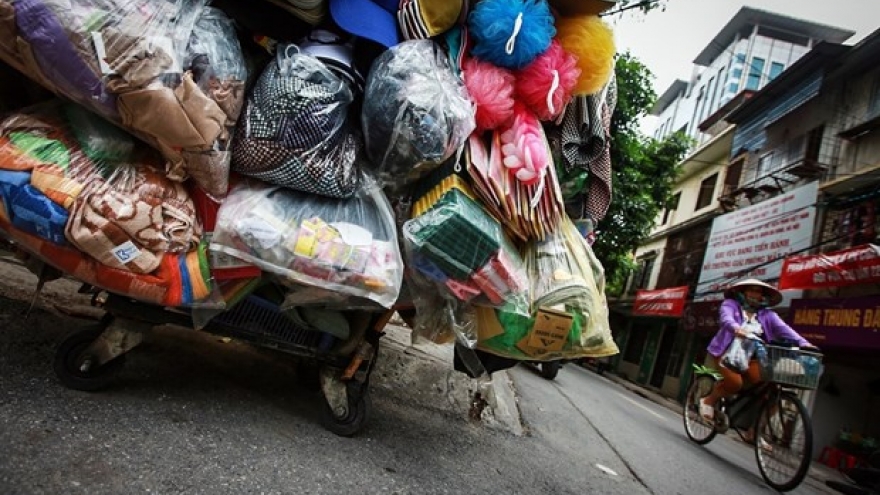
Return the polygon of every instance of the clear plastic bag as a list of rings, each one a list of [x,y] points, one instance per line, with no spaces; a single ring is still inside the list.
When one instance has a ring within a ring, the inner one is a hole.
[[[156,2],[111,0],[78,0],[74,2],[35,0],[4,5],[4,16],[11,7],[14,24],[0,30],[0,44],[15,50],[0,50],[0,56],[47,87],[135,133],[161,151],[168,160],[166,174],[178,181],[191,175],[212,195],[222,196],[227,189],[229,164],[228,143],[244,98],[245,71],[242,53],[231,23],[221,11],[205,6],[206,0],[177,0]]]
[[[543,241],[536,241],[528,244],[524,257],[531,282],[532,315],[514,314],[508,311],[478,308],[479,349],[502,356],[516,359],[546,361],[587,357],[604,357],[619,353],[611,335],[604,289],[604,272],[591,250],[570,220],[566,219],[558,231]]]
[[[30,174],[28,183],[10,195],[11,221],[16,227],[61,245],[68,243],[107,266],[147,274],[156,270],[166,252],[185,253],[199,245],[201,231],[192,200],[181,184],[170,181],[161,172],[164,161],[159,154],[143,145],[136,145],[133,138],[71,104],[52,102],[15,113],[0,122],[0,169],[25,171]],[[56,212],[55,218],[46,214]]]
[[[88,284],[150,303],[172,306],[190,305],[210,298],[212,287],[205,246],[200,245],[200,227],[192,201],[180,184],[170,181],[161,172],[162,158],[157,152],[134,140],[94,115],[57,101],[14,113],[0,121],[0,194],[3,198],[0,227],[21,248],[65,273]]]
[[[756,349],[755,341],[749,338],[743,338],[735,337],[720,360],[722,365],[737,372],[742,373],[748,370],[750,360]]]
[[[336,198],[350,198],[358,189],[359,170],[367,164],[360,135],[350,121],[349,110],[354,98],[351,83],[329,67],[321,60],[300,50],[295,44],[280,45],[274,61],[269,64],[248,96],[241,123],[236,132],[233,147],[233,169],[241,174],[300,191]]]
[[[249,180],[233,188],[220,209],[210,249],[226,253],[255,264],[267,271],[280,275],[287,281],[371,301],[388,308],[396,301],[402,283],[403,263],[398,246],[395,224],[388,201],[374,180],[362,176],[361,186],[356,195],[348,199],[337,199],[312,195]]]
[[[529,293],[527,275],[519,254],[497,221],[487,214],[470,194],[464,185],[448,190],[424,213],[406,222],[403,231],[408,263],[415,280],[423,279],[422,286],[432,286],[450,299],[462,302],[506,308],[510,311],[525,314],[529,313]]]
[[[362,114],[362,124],[368,154],[372,162],[380,168],[381,177],[386,184],[397,188],[418,179],[456,153],[475,128],[475,110],[462,81],[454,74],[443,51],[430,39],[403,42],[387,50],[375,60],[368,77]]]

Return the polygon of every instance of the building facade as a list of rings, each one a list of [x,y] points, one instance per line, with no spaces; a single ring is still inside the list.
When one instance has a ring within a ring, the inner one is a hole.
[[[699,129],[700,124],[743,91],[757,91],[773,80],[821,41],[841,43],[850,38],[854,32],[752,8],[744,7],[729,21],[695,58],[693,74],[689,81],[677,80],[664,92],[651,112],[659,122],[654,136],[659,139],[679,131],[684,132],[700,144],[712,138]]]
[[[647,260],[646,253],[661,253],[665,256],[650,267],[657,275],[633,277],[633,284],[654,288],[688,285],[690,295],[683,316],[662,321],[664,333],[676,326],[673,349],[680,342],[678,351],[660,359],[661,345],[650,347],[651,336],[636,336],[640,331],[655,331],[656,324],[641,324],[642,318],[626,314],[626,297],[615,302],[623,352],[616,369],[631,379],[657,387],[663,394],[681,399],[690,363],[702,363],[706,342],[717,329],[716,318],[720,287],[749,275],[781,286],[786,300],[776,309],[795,329],[824,349],[826,369],[817,391],[802,394],[814,414],[814,456],[826,448],[844,447],[853,457],[865,454],[880,436],[880,366],[877,362],[880,348],[880,310],[880,108],[880,30],[854,46],[822,42],[763,88],[729,104],[699,126],[713,137],[686,160],[679,188],[697,190],[714,182],[712,213],[698,211],[684,219],[677,210],[672,221],[683,220],[679,227],[665,227],[661,218],[651,240],[635,254]],[[685,252],[702,253],[696,277],[679,253],[677,236],[690,240]],[[666,377],[648,382],[631,364],[638,360],[640,371],[651,360],[665,369]],[[824,265],[810,277],[795,277],[785,263],[802,259],[801,267]],[[727,149],[720,160],[710,150],[715,143],[726,143]],[[848,265],[837,266],[827,260],[846,258]],[[672,359],[684,359],[681,364],[669,364]]]

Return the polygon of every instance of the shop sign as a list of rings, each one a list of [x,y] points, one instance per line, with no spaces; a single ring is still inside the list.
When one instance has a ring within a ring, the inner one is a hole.
[[[836,287],[861,284],[880,283],[880,246],[868,244],[834,252],[819,254],[790,256],[784,261],[779,282],[779,289],[810,289]]]
[[[846,298],[796,299],[792,301],[787,320],[796,331],[819,347],[839,347],[865,349],[880,349],[880,296],[868,296],[870,297]]]
[[[694,299],[698,301],[722,298],[723,289],[740,279],[751,277],[766,281],[773,281],[779,277],[783,259],[790,253],[808,249],[813,235],[818,187],[816,181],[812,183],[745,208],[717,217],[713,223]],[[788,293],[786,299],[801,295]]]
[[[682,318],[682,326],[685,331],[694,332],[705,335],[713,335],[719,328],[718,318],[722,300],[715,300],[711,301],[692,302],[686,306]]]
[[[632,314],[637,315],[674,317],[680,317],[683,312],[688,292],[688,286],[677,287],[654,290],[641,290],[637,291]]]

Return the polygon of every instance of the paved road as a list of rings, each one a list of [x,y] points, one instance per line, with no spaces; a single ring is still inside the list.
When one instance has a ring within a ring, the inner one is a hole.
[[[432,392],[441,385],[391,373],[374,377],[374,417],[362,434],[352,439],[339,438],[319,427],[320,396],[300,386],[293,362],[285,357],[180,328],[155,331],[147,342],[130,354],[117,384],[106,392],[91,394],[64,389],[50,371],[55,344],[82,321],[47,310],[70,290],[49,287],[38,308],[26,322],[21,316],[26,306],[24,284],[33,282],[25,273],[5,271],[0,284],[0,494],[108,494],[151,493],[173,494],[310,493],[491,494],[528,493],[577,494],[735,494],[770,493],[760,480],[749,450],[734,441],[718,440],[705,449],[686,442],[678,416],[580,367],[565,366],[555,382],[547,382],[526,366],[512,370],[527,434],[519,436],[466,420],[466,404],[450,404],[459,394]],[[434,377],[443,377],[448,370],[439,368]],[[795,493],[818,493],[805,488]]]
[[[604,443],[612,450],[604,453],[594,452],[592,461],[609,467],[622,477],[631,477],[639,481],[650,494],[703,494],[724,495],[765,494],[773,491],[764,484],[757,467],[752,447],[727,437],[719,437],[705,447],[696,446],[686,438],[680,415],[640,396],[599,375],[580,367],[569,365],[564,367],[554,382],[546,382],[533,373],[514,372],[517,389],[522,393],[523,416],[531,421],[531,430],[557,444],[573,444],[579,440],[566,439],[566,428],[559,428],[560,423],[573,422],[576,415],[584,431],[595,431],[600,437],[598,444]],[[806,495],[834,492],[822,486],[806,483],[790,493]]]

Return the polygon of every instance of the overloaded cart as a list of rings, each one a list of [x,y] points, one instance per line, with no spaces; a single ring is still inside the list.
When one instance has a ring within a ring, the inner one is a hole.
[[[597,15],[615,2],[608,0],[329,0],[277,0],[254,2],[187,0],[0,0],[0,59],[56,95],[30,106],[15,105],[33,98],[33,90],[4,95],[0,125],[0,229],[45,280],[62,275],[77,278],[106,316],[99,325],[72,334],[58,348],[54,368],[62,384],[82,391],[103,388],[150,327],[172,323],[229,336],[319,363],[327,428],[343,436],[357,433],[369,414],[368,384],[383,327],[397,309],[420,338],[455,343],[455,368],[476,377],[519,363],[617,354],[608,324],[603,271],[586,240],[611,201],[609,127],[616,99],[612,32]]]

